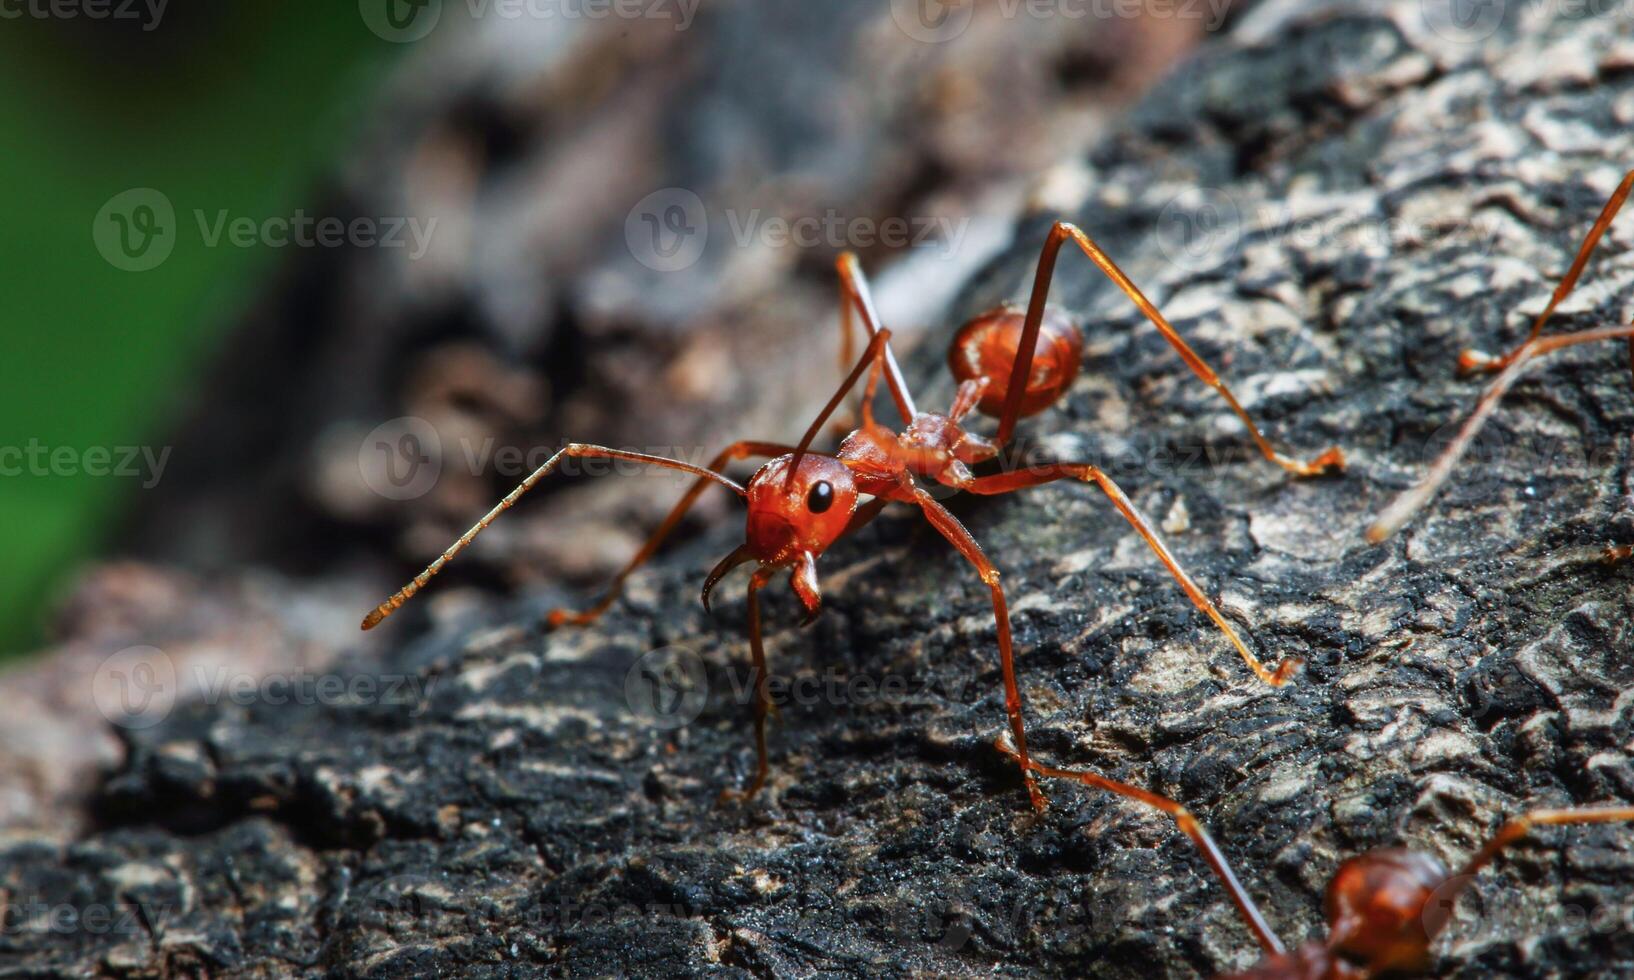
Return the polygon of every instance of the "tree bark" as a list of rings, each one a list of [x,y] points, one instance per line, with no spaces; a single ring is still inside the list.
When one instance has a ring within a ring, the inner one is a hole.
[[[1283,690],[1261,685],[1094,488],[1068,484],[951,505],[1004,572],[1033,753],[1054,765],[1092,768],[1180,800],[1211,829],[1286,942],[1320,934],[1322,886],[1343,857],[1403,843],[1456,862],[1508,816],[1531,806],[1634,800],[1634,567],[1598,562],[1606,545],[1634,541],[1629,502],[1634,404],[1622,345],[1564,351],[1517,386],[1453,486],[1399,536],[1376,548],[1361,538],[1369,518],[1420,474],[1481,389],[1452,369],[1460,348],[1505,349],[1544,302],[1617,178],[1634,162],[1634,54],[1619,16],[1559,20],[1519,5],[1479,40],[1407,3],[1260,6],[1161,85],[1122,127],[1073,166],[1084,194],[1067,215],[1095,236],[1214,366],[1278,445],[1303,458],[1338,443],[1352,460],[1343,477],[1296,481],[1261,459],[1222,403],[1088,263],[1064,253],[1054,297],[1085,320],[1086,368],[1057,408],[1021,427],[1036,453],[1103,464],[1266,660],[1301,656],[1306,669]],[[809,630],[781,583],[766,592],[767,648],[779,688],[769,786],[750,805],[715,805],[753,771],[742,577],[727,580],[709,617],[696,600],[704,572],[741,539],[737,516],[658,558],[598,626],[546,633],[541,610],[577,595],[546,587],[507,601],[485,592],[405,610],[382,660],[341,676],[386,685],[352,703],[184,704],[155,728],[124,733],[128,757],[93,799],[94,829],[71,844],[19,835],[6,843],[0,889],[50,907],[141,909],[123,928],[6,931],[11,970],[26,973],[423,976],[558,972],[567,974],[1192,976],[1252,964],[1254,943],[1200,857],[1163,816],[1105,794],[1050,784],[1051,809],[1035,817],[1013,767],[990,744],[1006,725],[987,589],[915,514],[890,512],[820,560],[826,611]],[[1437,974],[1452,976],[1618,975],[1634,966],[1634,827],[1551,830],[1503,859],[1473,887],[1438,950]],[[906,365],[924,408],[942,408],[951,392],[939,350],[961,318],[1024,293],[1052,212],[1020,215],[1015,243],[977,276]],[[1557,320],[1577,328],[1627,322],[1634,268],[1618,225]]]

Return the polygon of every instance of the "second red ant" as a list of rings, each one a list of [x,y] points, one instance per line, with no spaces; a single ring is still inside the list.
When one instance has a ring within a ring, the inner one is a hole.
[[[1283,685],[1301,661],[1290,657],[1269,668],[1253,653],[1201,587],[1185,572],[1151,525],[1110,477],[1092,464],[1059,462],[977,476],[970,467],[996,460],[1020,418],[1042,412],[1067,390],[1081,367],[1083,337],[1074,320],[1046,302],[1061,246],[1073,242],[1140,309],[1196,375],[1224,398],[1265,457],[1298,477],[1343,469],[1344,455],[1332,447],[1309,463],[1288,458],[1274,449],[1220,378],[1089,236],[1068,222],[1056,222],[1045,242],[1026,309],[1005,305],[977,316],[958,330],[948,355],[958,387],[947,414],[919,411],[908,389],[855,257],[847,252],[838,259],[844,348],[849,350],[854,313],[869,337],[867,348],[797,446],[749,440],[730,444],[707,467],[642,453],[574,442],[557,452],[401,590],[370,612],[361,625],[369,630],[394,611],[565,457],[615,458],[674,469],[699,477],[598,602],[582,613],[557,609],[548,616],[550,626],[590,623],[609,607],[629,575],[652,555],[711,481],[732,490],[748,503],[745,541],[710,570],[702,590],[706,608],[713,587],[736,566],[753,562],[747,593],[748,632],[753,664],[756,772],[746,791],[726,795],[748,798],[763,788],[768,772],[765,726],[770,700],[758,593],[784,570],[810,621],[822,605],[815,561],[838,539],[868,523],[890,502],[914,505],[971,565],[990,592],[1009,722],[1031,802],[1039,809],[1045,805],[1029,762],[1007,605],[999,571],[962,523],[916,481],[921,479],[981,495],[1003,494],[1068,478],[1095,484],[1148,544],[1195,606],[1217,624],[1256,676],[1269,685]],[[811,451],[811,443],[865,373],[868,377],[862,404],[862,423],[832,455]],[[874,421],[872,397],[882,376],[904,427],[896,432]],[[744,487],[722,474],[728,462],[771,456]],[[999,419],[991,438],[968,431],[963,421],[974,410]]]
[[[1262,948],[1263,957],[1255,967],[1219,980],[1356,980],[1427,973],[1432,965],[1431,946],[1450,921],[1454,905],[1475,876],[1505,849],[1523,840],[1535,827],[1634,821],[1634,806],[1604,806],[1533,810],[1506,822],[1454,873],[1432,854],[1400,848],[1378,848],[1342,862],[1330,879],[1326,895],[1327,936],[1288,949],[1270,926],[1205,827],[1181,804],[1152,792],[1087,771],[1060,769],[1030,760],[1022,763],[1038,775],[1075,782],[1134,800],[1167,814],[1197,847]],[[995,747],[1013,759],[1020,756],[1000,739]]]

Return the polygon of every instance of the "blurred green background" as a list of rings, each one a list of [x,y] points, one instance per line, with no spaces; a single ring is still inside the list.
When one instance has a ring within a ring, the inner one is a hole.
[[[194,378],[280,251],[266,247],[206,246],[193,214],[278,217],[312,204],[323,175],[356,132],[388,66],[408,49],[373,35],[350,0],[299,0],[246,4],[173,0],[150,31],[146,9],[137,20],[29,16],[0,18],[0,80],[9,96],[0,101],[0,213],[6,220],[0,247],[7,324],[0,334],[0,450],[7,474],[0,477],[6,555],[0,566],[0,659],[38,647],[54,599],[72,568],[92,553],[128,495],[141,493],[150,476],[86,476],[87,451],[142,446],[158,454]],[[105,204],[123,191],[146,187],[162,192],[176,209],[175,250],[151,271],[123,271],[104,259],[92,238],[93,221]]]

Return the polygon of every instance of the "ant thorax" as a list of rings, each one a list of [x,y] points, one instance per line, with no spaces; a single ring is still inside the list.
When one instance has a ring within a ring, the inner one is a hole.
[[[867,424],[851,433],[842,443],[837,456],[867,481],[870,477],[884,485],[888,496],[890,488],[900,486],[904,477],[910,473],[952,487],[966,487],[973,477],[967,466],[994,458],[999,450],[990,440],[965,430],[958,419],[964,414],[960,409],[972,406],[983,387],[964,382],[951,415],[925,412],[917,413],[899,436],[876,424]],[[865,488],[864,493],[878,493]]]

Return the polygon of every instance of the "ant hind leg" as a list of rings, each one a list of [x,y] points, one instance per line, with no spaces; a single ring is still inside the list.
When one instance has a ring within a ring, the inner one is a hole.
[[[1341,450],[1332,446],[1310,462],[1293,459],[1277,451],[1215,371],[1197,354],[1159,310],[1088,235],[1072,223],[1057,221],[1046,240],[1039,261],[1004,405],[994,442],[1001,446],[1007,443],[1018,419],[1030,372],[1034,349],[1041,326],[1058,254],[1064,242],[1072,241],[1108,279],[1114,283],[1160,333],[1199,379],[1219,393],[1246,428],[1264,457],[1296,476],[1311,476],[1345,469],[1345,458]]]
[[[1182,831],[1191,839],[1226,890],[1245,922],[1268,955],[1282,955],[1285,951],[1283,945],[1235,874],[1226,858],[1205,827],[1181,804],[1161,795],[1087,771],[1061,769],[1021,758],[1013,748],[1004,744],[1002,738],[994,743],[998,750],[1042,776],[1076,781],[1086,786],[1107,791],[1152,807],[1170,816]]]

